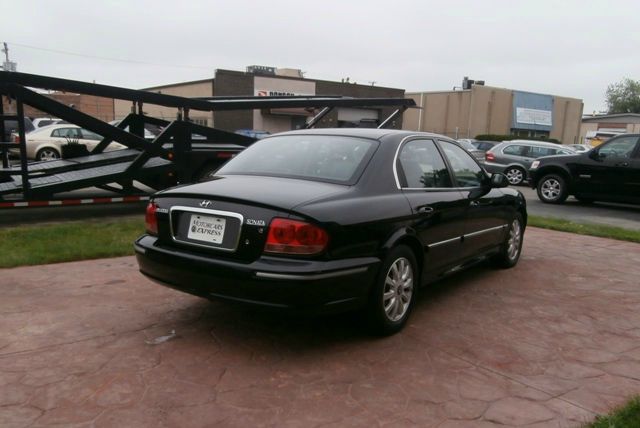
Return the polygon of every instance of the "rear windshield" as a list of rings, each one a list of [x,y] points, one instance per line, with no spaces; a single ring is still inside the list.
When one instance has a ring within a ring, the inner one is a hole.
[[[259,140],[230,161],[217,172],[221,175],[256,175],[288,177],[345,184],[352,184],[358,179],[377,146],[377,142],[373,140],[342,136],[292,135],[290,136],[278,136]]]

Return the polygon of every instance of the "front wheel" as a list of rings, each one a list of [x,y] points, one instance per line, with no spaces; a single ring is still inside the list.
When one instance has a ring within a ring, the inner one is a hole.
[[[404,245],[400,245],[390,251],[384,262],[372,291],[367,309],[370,326],[373,332],[380,335],[389,335],[400,331],[406,323],[414,303],[417,285],[419,281],[419,274],[415,257],[411,249]]]
[[[522,168],[516,167],[510,167],[505,170],[505,174],[508,180],[510,185],[520,185],[524,181],[526,173]]]
[[[564,202],[568,196],[568,191],[566,182],[564,178],[555,174],[550,174],[545,176],[538,182],[537,189],[537,193],[541,201],[545,203],[556,204],[560,204]]]

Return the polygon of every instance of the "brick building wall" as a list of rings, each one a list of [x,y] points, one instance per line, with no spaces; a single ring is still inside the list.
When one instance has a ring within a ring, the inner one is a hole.
[[[80,94],[62,93],[53,92],[45,95],[67,106],[71,106],[80,111],[104,121],[110,121],[114,119],[114,103],[113,99]],[[50,117],[50,114],[43,112],[25,104],[24,109],[25,116],[33,119],[40,117]],[[16,113],[16,102],[10,101],[7,97],[3,97],[3,102],[4,112]]]

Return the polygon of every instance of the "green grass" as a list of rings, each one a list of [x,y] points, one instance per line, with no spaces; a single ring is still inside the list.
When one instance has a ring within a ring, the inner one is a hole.
[[[42,225],[22,226],[0,229],[0,268],[4,268],[27,265],[32,265],[130,255],[134,254],[133,247],[133,242],[136,238],[144,233],[144,220],[140,219],[111,220],[107,221],[87,221]]]
[[[561,231],[585,235],[595,236],[640,243],[640,231],[611,226],[592,224],[587,224],[577,223],[562,219],[534,216],[532,215],[528,217],[528,225],[536,227]]]
[[[584,425],[584,428],[636,428],[640,427],[640,395],[633,398],[623,406],[616,409],[607,415],[596,417],[594,422]]]
[[[63,262],[69,261],[133,255],[133,241],[144,232],[143,218],[105,221],[83,221],[55,224],[23,226],[0,229],[0,268]],[[590,224],[580,224],[561,219],[529,216],[529,225],[544,228],[568,232],[609,238],[640,243],[640,232],[616,227]]]

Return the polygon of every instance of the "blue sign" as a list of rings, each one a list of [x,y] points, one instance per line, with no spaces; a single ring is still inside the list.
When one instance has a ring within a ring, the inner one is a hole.
[[[519,129],[523,129],[549,131],[552,129],[553,121],[553,96],[541,94],[519,91],[513,91],[513,103],[512,128]]]

